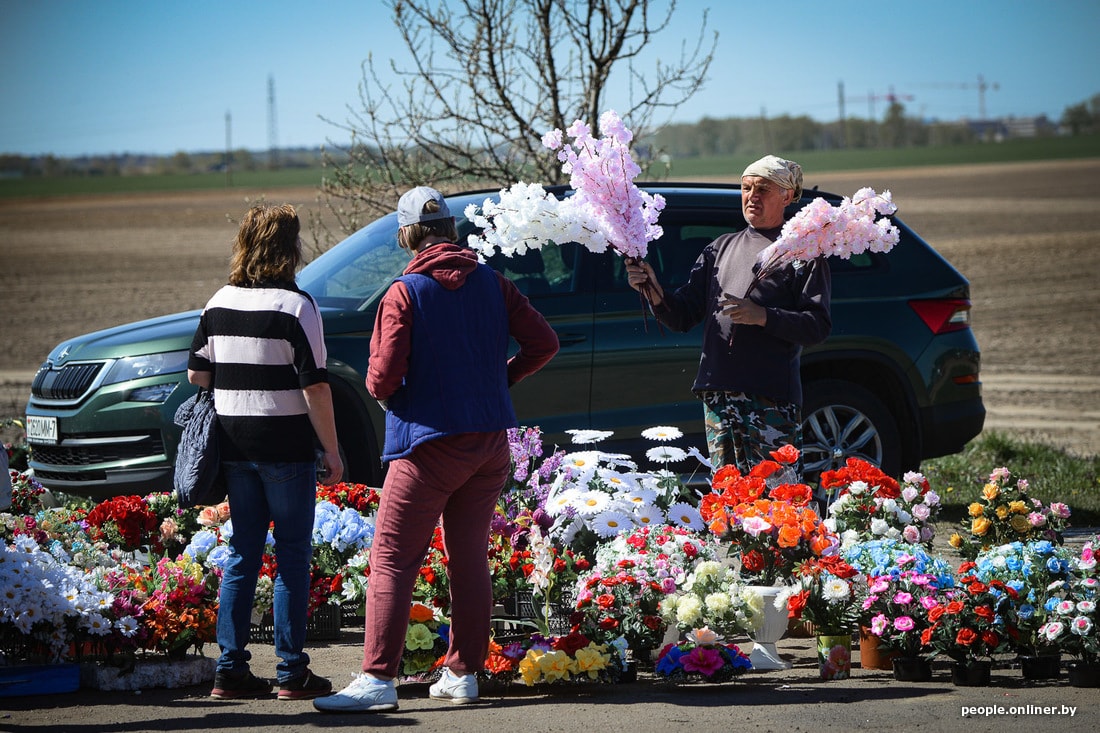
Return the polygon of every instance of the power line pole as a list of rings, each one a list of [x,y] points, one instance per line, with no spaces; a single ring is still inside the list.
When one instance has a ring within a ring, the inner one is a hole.
[[[228,110],[225,115],[225,134],[226,138],[225,147],[225,160],[224,160],[226,176],[226,186],[231,188],[232,182],[232,158],[231,135],[231,115]]]
[[[268,126],[269,148],[269,168],[274,169],[278,168],[278,150],[277,119],[275,99],[275,88],[273,75],[269,75],[268,84]]]
[[[838,81],[839,133],[839,148],[845,148],[847,140],[846,123],[845,98],[843,81]]]

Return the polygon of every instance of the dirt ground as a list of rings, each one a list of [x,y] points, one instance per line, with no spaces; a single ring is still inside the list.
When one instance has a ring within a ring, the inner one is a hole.
[[[1096,365],[1100,342],[1100,208],[1094,185],[1100,178],[1100,159],[1078,161],[1021,163],[835,173],[807,176],[807,185],[850,195],[861,186],[892,190],[901,217],[971,280],[973,327],[983,353],[982,379],[988,414],[986,427],[1091,455],[1100,454],[1100,379]],[[52,348],[66,338],[131,321],[198,307],[224,282],[235,221],[252,201],[263,198],[294,203],[306,216],[321,209],[314,189],[284,189],[271,192],[232,188],[224,191],[179,194],[167,193],[0,201],[0,259],[8,288],[6,317],[0,323],[0,418],[22,414],[31,376]]]

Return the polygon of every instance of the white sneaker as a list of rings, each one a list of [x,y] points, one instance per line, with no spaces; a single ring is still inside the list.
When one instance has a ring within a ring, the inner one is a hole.
[[[434,699],[449,700],[456,704],[465,704],[478,701],[479,697],[477,680],[474,674],[468,674],[459,676],[451,672],[449,668],[443,667],[441,678],[430,687],[430,697]]]
[[[383,681],[374,679],[364,674],[359,674],[349,685],[339,692],[331,695],[314,699],[313,703],[315,708],[323,712],[379,712],[396,711],[398,707],[398,698],[393,680]]]

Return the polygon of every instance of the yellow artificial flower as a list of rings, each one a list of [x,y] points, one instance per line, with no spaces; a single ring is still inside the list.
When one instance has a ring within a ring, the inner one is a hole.
[[[995,512],[998,519],[1002,520],[1006,519],[1009,514],[1009,506],[1002,504],[996,507]]]
[[[532,686],[540,680],[541,672],[539,660],[544,654],[544,652],[532,649],[527,651],[526,656],[519,662],[519,669],[525,685]]]
[[[547,682],[550,683],[563,679],[568,679],[570,675],[570,667],[571,661],[567,653],[561,650],[552,650],[542,655],[538,660],[539,669]]]
[[[606,653],[606,645],[589,644],[591,645],[577,651],[574,663],[574,670],[577,675],[587,674],[590,679],[594,680],[598,679],[600,671],[606,668],[610,661],[610,654]]]
[[[972,520],[971,529],[972,534],[979,536],[985,535],[991,527],[992,523],[990,520],[984,517],[977,517]]]
[[[963,543],[963,539],[961,535],[955,532],[949,539],[949,545],[953,548],[957,549],[961,547]]]
[[[1024,501],[1018,500],[1009,502],[1009,508],[1012,513],[1017,514],[1028,514],[1028,506]]]
[[[1027,534],[1031,531],[1032,527],[1026,516],[1017,514],[1012,517],[1009,523],[1010,525],[1017,533],[1022,535]]]
[[[995,500],[1000,494],[1000,489],[996,484],[991,483],[984,485],[983,492],[983,496],[989,501]]]
[[[434,644],[435,636],[431,630],[423,624],[410,624],[407,630],[405,644],[407,650],[429,650],[433,648]]]
[[[979,517],[983,516],[984,508],[980,503],[974,502],[969,505],[968,510],[970,517]]]

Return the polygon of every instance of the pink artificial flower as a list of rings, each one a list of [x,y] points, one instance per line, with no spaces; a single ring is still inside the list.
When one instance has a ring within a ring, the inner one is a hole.
[[[741,519],[741,526],[745,532],[754,537],[771,530],[772,526],[768,521],[761,517],[750,516]]]
[[[697,672],[709,677],[722,668],[725,663],[717,650],[709,648],[695,647],[688,653],[681,656],[680,661],[686,672]]]
[[[889,589],[889,583],[887,577],[875,577],[868,590],[872,593],[881,593]]]
[[[907,543],[914,544],[920,541],[920,531],[915,525],[907,525],[902,531],[903,538]]]
[[[1043,514],[1036,512],[1031,512],[1027,517],[1030,524],[1034,527],[1040,527],[1046,524],[1046,518]]]
[[[930,610],[938,605],[938,604],[935,598],[931,596],[923,596],[920,600],[921,606],[926,610]]]
[[[1068,519],[1072,513],[1069,506],[1060,502],[1054,502],[1050,504],[1050,511],[1057,517],[1061,519]]]
[[[871,619],[871,632],[877,636],[881,636],[885,631],[889,622],[885,615],[880,613]]]
[[[996,482],[1007,479],[1010,475],[1010,471],[1005,467],[998,467],[992,471],[989,477],[989,482]]]
[[[894,620],[893,624],[895,629],[902,631],[910,631],[916,626],[912,618],[908,616],[903,616]]]
[[[893,602],[900,605],[904,605],[908,604],[912,602],[912,595],[905,591],[898,591],[893,598]]]

